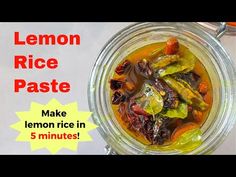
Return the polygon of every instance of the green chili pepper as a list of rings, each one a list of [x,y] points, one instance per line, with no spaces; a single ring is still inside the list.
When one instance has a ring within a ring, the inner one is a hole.
[[[193,90],[191,87],[186,85],[186,83],[184,84],[176,80],[169,76],[165,76],[163,79],[172,89],[176,90],[176,91],[182,98],[184,100],[189,104],[200,109],[202,111],[206,110],[208,106],[208,104],[204,102],[202,97],[201,96],[198,92]]]

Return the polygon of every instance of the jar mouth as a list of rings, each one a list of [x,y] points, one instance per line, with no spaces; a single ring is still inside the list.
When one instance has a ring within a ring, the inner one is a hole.
[[[235,66],[220,43],[212,36],[194,23],[139,23],[130,26],[117,33],[104,47],[100,53],[94,66],[92,71],[88,88],[88,92],[89,108],[93,113],[92,117],[95,124],[99,126],[98,131],[109,145],[119,154],[177,154],[181,153],[177,151],[165,152],[150,150],[147,146],[130,137],[121,127],[117,121],[111,107],[108,81],[109,81],[113,73],[114,69],[121,60],[130,53],[139,48],[150,43],[161,42],[165,41],[169,36],[174,35],[197,56],[206,68],[211,80],[213,87],[213,103],[209,116],[204,124],[201,128],[203,132],[203,143],[188,154],[202,154],[211,153],[224,139],[232,128],[235,121],[234,115],[235,97],[236,89],[233,82],[236,80]]]

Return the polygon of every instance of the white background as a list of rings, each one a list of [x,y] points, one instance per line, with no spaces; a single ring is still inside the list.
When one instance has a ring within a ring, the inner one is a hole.
[[[38,150],[31,153],[30,144],[26,142],[15,142],[18,132],[8,126],[19,121],[14,112],[24,111],[28,111],[31,102],[34,101],[44,104],[48,102],[51,98],[56,98],[63,104],[65,104],[76,101],[79,103],[79,110],[84,111],[88,111],[87,90],[87,85],[91,71],[99,52],[107,41],[117,32],[132,23],[0,23],[0,111],[0,154],[50,154],[46,149]],[[13,35],[15,31],[19,31],[22,38],[27,34],[33,33],[36,34],[80,34],[81,38],[81,46],[13,46]],[[61,93],[55,94],[50,93],[42,94],[31,94],[24,91],[19,93],[14,93],[13,86],[13,81],[17,78],[22,78],[28,81],[35,81],[39,82],[46,81],[50,81],[55,78],[59,81],[68,81],[71,85],[71,91],[65,94]],[[13,67],[13,57],[17,54],[25,55],[32,54],[36,57],[43,57],[46,59],[50,57],[54,57],[58,58],[59,66],[56,70],[43,69],[45,70],[15,70]],[[73,152],[65,149],[60,150],[58,154],[104,154],[104,147],[106,144],[97,131],[98,130],[94,130],[89,133],[93,137],[93,142],[84,142],[80,143],[77,152]],[[213,154],[236,154],[236,128],[235,125],[232,131],[224,142]],[[221,42],[232,58],[236,61],[236,37],[223,36]]]

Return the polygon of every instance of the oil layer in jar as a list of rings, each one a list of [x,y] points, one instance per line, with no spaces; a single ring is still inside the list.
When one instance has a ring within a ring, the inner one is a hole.
[[[140,142],[146,145],[169,145],[178,140],[182,137],[196,135],[190,131],[201,129],[200,128],[207,118],[212,104],[212,87],[209,76],[206,69],[197,57],[186,47],[180,44],[175,37],[171,37],[167,42],[153,43],[140,48],[128,55],[118,64],[110,81],[112,108],[116,118],[122,128],[131,136]]]

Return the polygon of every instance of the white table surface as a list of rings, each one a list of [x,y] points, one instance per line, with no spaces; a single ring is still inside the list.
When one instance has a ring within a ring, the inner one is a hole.
[[[79,102],[79,110],[84,111],[88,111],[87,90],[87,85],[90,73],[101,48],[114,34],[131,23],[0,23],[0,88],[1,92],[0,97],[1,98],[0,105],[1,112],[0,115],[0,154],[50,154],[47,150],[43,149],[31,152],[30,144],[26,142],[15,142],[18,132],[8,127],[18,121],[15,112],[28,110],[31,101],[35,101],[44,104],[48,102],[51,98],[55,98],[64,104],[75,101]],[[73,34],[78,33],[81,37],[81,46],[28,46],[22,47],[13,45],[13,35],[15,31],[19,31],[22,36],[30,33],[43,34],[45,33],[50,34],[69,33]],[[67,94],[31,94],[24,92],[17,94],[13,92],[13,80],[17,78],[23,78],[30,81],[51,81],[54,77],[61,81],[68,81],[71,85],[71,91]],[[32,54],[38,57],[57,57],[59,61],[59,68],[54,71],[46,70],[40,71],[36,70],[28,71],[18,71],[13,68],[13,56],[17,54]],[[92,130],[90,134],[93,138],[93,142],[84,142],[80,143],[77,152],[73,152],[65,149],[60,150],[58,154],[105,154],[104,150],[105,142],[96,130]],[[213,154],[236,154],[236,128],[235,125],[232,131],[224,142]],[[232,37],[224,36],[221,40],[229,55],[236,60],[236,37]]]

